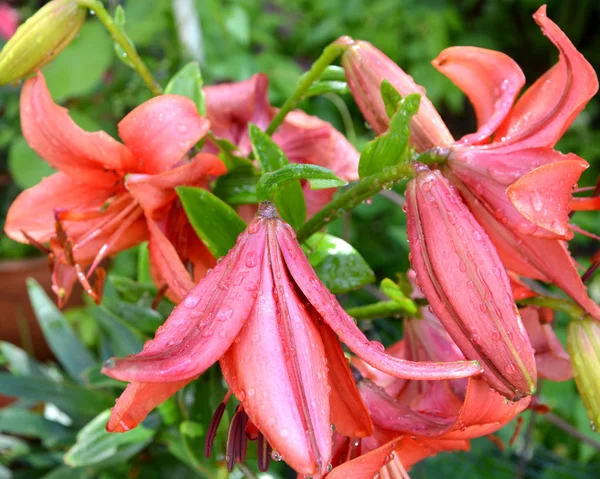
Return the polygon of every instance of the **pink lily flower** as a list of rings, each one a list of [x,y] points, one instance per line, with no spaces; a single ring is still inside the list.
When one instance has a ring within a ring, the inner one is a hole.
[[[403,380],[380,374],[358,359],[354,359],[353,363],[365,377],[358,382],[358,388],[373,421],[374,432],[370,437],[339,441],[334,468],[327,479],[374,477],[379,471],[382,477],[405,478],[407,470],[420,460],[444,451],[469,450],[469,439],[490,434],[504,426],[529,405],[530,396],[515,403],[507,402],[503,396],[491,390],[486,382],[479,378],[432,382]],[[404,321],[406,335],[404,340],[387,350],[406,359],[420,361],[457,360],[464,357],[442,326],[436,316],[426,308],[422,308],[423,319],[408,319]]]
[[[188,160],[188,151],[205,135],[210,123],[198,114],[192,101],[181,96],[167,95],[154,98],[136,108],[119,123],[119,133],[125,144],[120,143],[103,132],[88,133],[72,122],[67,110],[53,103],[42,73],[24,83],[21,98],[21,122],[23,134],[29,145],[52,166],[60,170],[19,195],[9,210],[5,227],[6,235],[18,241],[39,244],[50,242],[54,289],[61,306],[67,301],[74,283],[79,280],[89,294],[99,301],[101,285],[91,287],[89,280],[103,259],[150,238],[150,250],[155,276],[166,282],[175,297],[187,293],[193,284],[183,264],[189,259],[194,260],[185,249],[178,255],[170,242],[175,231],[170,232],[164,221],[175,196],[173,187],[179,184],[192,184],[206,187],[208,176],[225,173],[223,164],[216,156],[201,154]],[[182,221],[181,217],[170,215],[170,221]],[[203,257],[210,267],[214,258]],[[201,247],[194,255],[203,255]]]
[[[571,153],[565,155],[553,150],[554,146],[579,113],[598,90],[598,80],[592,67],[576,49],[559,27],[548,19],[544,5],[533,15],[543,32],[556,46],[560,53],[558,63],[541,77],[514,103],[525,80],[522,72],[514,61],[502,53],[475,47],[454,47],[445,49],[432,64],[463,90],[474,105],[479,130],[455,142],[429,100],[423,96],[420,110],[412,121],[411,139],[418,152],[435,147],[438,154],[448,157],[443,172],[459,189],[464,200],[492,239],[506,267],[523,276],[553,282],[595,317],[600,318],[600,307],[590,299],[574,265],[564,241],[572,238],[573,233],[569,228],[569,216],[573,187],[581,174],[589,165],[582,159]],[[425,91],[382,53],[366,42],[344,40],[350,46],[343,59],[351,89],[362,112],[379,134],[386,130],[388,121],[382,101],[378,99],[381,80],[387,79],[404,95]],[[369,74],[364,73],[361,64],[373,65]]]
[[[110,360],[103,369],[104,374],[131,383],[116,404],[107,427],[109,431],[125,431],[135,426],[156,406],[219,360],[224,378],[239,401],[240,419],[230,425],[229,467],[245,457],[244,424],[251,422],[279,456],[299,473],[316,476],[328,473],[332,447],[330,425],[350,436],[368,436],[371,432],[371,424],[336,336],[368,364],[394,376],[424,379],[457,378],[476,374],[481,370],[478,363],[465,361],[441,364],[429,362],[415,363],[385,354],[381,344],[369,341],[316,276],[296,239],[292,228],[278,217],[272,204],[266,202],[261,204],[257,215],[228,254],[185,298],[139,354],[125,358]]]
[[[442,175],[440,171],[431,171],[421,164],[415,177],[408,183],[406,191],[407,231],[411,252],[410,257],[412,266],[417,276],[417,284],[429,302],[430,306],[454,341],[468,359],[477,359],[484,367],[483,376],[494,389],[510,399],[517,400],[535,391],[536,371],[533,351],[512,296],[509,280],[501,261],[490,239],[465,205],[456,191]]]
[[[13,36],[17,29],[19,24],[19,12],[8,4],[3,2],[4,3],[0,3],[0,37],[6,40],[10,39]]]
[[[268,98],[268,77],[263,74],[257,74],[246,80],[235,83],[226,83],[205,87],[207,116],[211,123],[212,130],[217,137],[226,139],[237,146],[240,154],[245,157],[252,151],[248,132],[248,123],[254,123],[264,131],[279,109],[270,106]],[[273,139],[282,149],[290,161],[296,163],[319,165],[333,170],[337,176],[347,181],[358,180],[358,166],[359,154],[340,132],[327,122],[298,110],[289,113],[283,123],[273,135]],[[331,200],[336,189],[310,190],[307,185],[305,191],[308,215],[312,215]],[[209,143],[205,149],[209,152],[217,152],[216,147]]]

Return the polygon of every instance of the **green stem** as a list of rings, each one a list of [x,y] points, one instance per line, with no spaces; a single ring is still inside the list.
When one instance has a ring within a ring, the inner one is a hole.
[[[273,119],[266,130],[267,135],[272,135],[282,123],[288,113],[297,107],[298,103],[302,100],[306,91],[315,81],[319,79],[326,67],[330,65],[347,47],[344,45],[334,43],[327,46],[319,58],[313,64],[310,70],[302,76],[295,91],[285,102],[277,114]]]
[[[309,219],[305,224],[301,226],[297,232],[298,241],[302,243],[309,237],[340,216],[345,211],[355,207],[365,200],[397,182],[405,179],[414,176],[414,171],[410,163],[403,163],[389,167],[378,173],[362,179],[348,188]]]
[[[575,303],[568,299],[547,297],[543,296],[538,296],[516,301],[520,306],[532,305],[550,308],[554,310],[563,312],[573,319],[581,319],[589,315],[585,310]]]
[[[114,21],[112,17],[99,0],[76,0],[78,4],[85,7],[94,12],[97,17],[104,25],[111,35],[114,41],[118,43],[128,57],[137,73],[138,73],[152,94],[156,96],[162,94],[162,90],[159,84],[157,83],[152,74],[139,55],[135,47],[130,41],[120,28]]]
[[[350,308],[346,310],[347,314],[358,320],[367,320],[385,317],[414,316],[418,313],[413,302],[412,306],[400,304],[394,301],[380,301],[372,304]]]

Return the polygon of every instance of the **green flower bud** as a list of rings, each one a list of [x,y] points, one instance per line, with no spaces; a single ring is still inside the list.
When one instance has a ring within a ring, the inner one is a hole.
[[[86,9],[72,0],[53,0],[48,3],[25,22],[9,40],[0,53],[0,85],[11,83],[24,78],[50,61],[63,50],[78,33],[85,19]]]
[[[589,317],[581,320],[572,320],[568,327],[568,349],[573,367],[575,381],[587,411],[592,429],[596,430],[600,428],[600,322]]]

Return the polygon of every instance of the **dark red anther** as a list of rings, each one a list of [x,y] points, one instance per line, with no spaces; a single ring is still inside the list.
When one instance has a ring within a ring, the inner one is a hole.
[[[260,472],[267,472],[269,468],[271,459],[272,448],[264,437],[262,433],[259,432],[257,440],[257,458],[258,468]]]
[[[227,442],[227,449],[226,458],[228,471],[232,472],[236,463],[243,463],[246,457],[247,445],[246,427],[248,422],[248,416],[240,405],[237,409],[230,424]]]
[[[212,452],[212,448],[216,434],[224,413],[226,407],[227,395],[223,402],[221,402],[215,411],[211,420],[206,437],[205,442],[205,457],[208,458],[210,457]]]

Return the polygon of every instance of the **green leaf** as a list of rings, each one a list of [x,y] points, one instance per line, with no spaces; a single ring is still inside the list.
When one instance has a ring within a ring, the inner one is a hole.
[[[359,165],[359,174],[361,178],[378,173],[387,167],[392,166],[407,161],[407,154],[409,153],[410,119],[417,113],[421,96],[417,94],[411,94],[402,99],[395,114],[390,121],[389,130],[366,145],[361,155]]]
[[[191,62],[186,65],[173,76],[167,85],[164,92],[166,94],[175,94],[182,95],[192,100],[196,105],[198,111],[203,117],[206,113],[205,102],[205,96],[203,90],[203,81],[202,76],[198,62]]]
[[[40,479],[90,479],[97,476],[87,469],[83,468],[73,468],[66,466],[61,466],[54,469]]]
[[[253,204],[258,202],[256,195],[256,185],[260,175],[252,168],[236,168],[231,172],[219,177],[213,190],[214,194],[230,205],[234,205]]]
[[[134,44],[125,31],[126,17],[125,11],[121,5],[117,5],[114,16],[114,21],[117,26],[131,47],[135,48]],[[125,51],[118,42],[114,42],[114,49],[117,56],[123,63],[131,68],[135,68],[135,67]]]
[[[148,242],[144,242],[138,246],[138,254],[137,277],[137,281],[141,283],[152,283],[152,277],[150,272],[149,253],[148,246]]]
[[[141,351],[143,346],[144,341],[142,337],[139,333],[136,334],[131,328],[124,324],[102,305],[91,310],[92,314],[97,320],[100,327],[104,332],[110,341],[115,356],[125,356],[137,353]]]
[[[303,247],[307,253],[308,258],[318,276],[332,293],[338,294],[357,289],[375,280],[375,275],[361,255],[350,245],[343,240],[334,236],[322,233],[316,233],[309,238]]]
[[[226,11],[224,24],[225,28],[231,37],[241,46],[247,46],[250,41],[250,20],[246,11],[241,5],[233,5]]]
[[[189,421],[183,421],[180,425],[180,429],[181,433],[186,435],[192,438],[196,438],[201,437],[205,434],[205,429],[202,424],[197,422],[188,420]]]
[[[239,234],[246,228],[246,224],[232,208],[207,190],[201,188],[187,187],[178,187],[176,189],[188,218],[196,233],[214,256],[218,258],[224,256],[234,245]]]
[[[104,310],[125,323],[129,326],[140,332],[153,335],[157,328],[164,323],[165,317],[159,312],[148,306],[141,304],[134,304],[113,298],[105,297],[101,306]]]
[[[145,447],[152,439],[155,432],[142,424],[128,432],[116,434],[107,432],[105,428],[110,415],[110,409],[101,413],[79,431],[77,435],[77,442],[64,456],[65,463],[72,467],[95,466],[113,458],[120,452],[127,451],[127,457],[120,456],[121,461],[124,461]]]
[[[50,421],[42,416],[26,409],[14,408],[0,409],[0,432],[31,438],[36,438],[42,440],[47,447],[52,447],[60,443],[73,434],[68,428],[58,423]]]
[[[23,137],[19,137],[11,143],[8,153],[8,168],[11,176],[17,185],[23,189],[29,188],[37,184],[44,178],[51,175],[56,171],[45,161],[40,158],[34,150],[30,148]]]
[[[417,316],[419,312],[419,307],[409,298],[405,294],[400,287],[400,286],[390,279],[386,278],[381,281],[380,288],[385,295],[395,302],[400,304],[404,307],[408,314]]]
[[[0,373],[0,394],[47,403],[52,403],[70,416],[79,419],[94,416],[100,411],[114,405],[114,397],[100,392],[88,390],[76,385],[67,383],[58,383],[46,378],[37,378],[33,380],[29,377],[14,376],[9,373]]]
[[[381,84],[380,90],[381,96],[385,105],[387,114],[389,118],[392,118],[398,108],[398,104],[402,101],[402,97],[400,94],[390,82],[386,79],[384,79]]]
[[[351,93],[348,84],[344,81],[319,81],[312,84],[307,90],[303,97],[304,98],[308,98],[319,95],[330,93],[341,95],[345,95]]]
[[[292,163],[272,172],[263,174],[258,181],[256,189],[258,198],[262,200],[270,200],[277,191],[285,187],[289,182],[300,179],[304,179],[308,180],[311,189],[324,189],[338,187],[347,184],[347,182],[337,177],[334,172],[329,169],[316,165]]]
[[[81,373],[96,362],[92,355],[75,334],[70,325],[51,299],[46,294],[43,288],[33,278],[27,278],[27,284],[28,292],[32,306],[45,338],[54,354],[64,368],[75,380],[82,381]]]
[[[276,192],[273,199],[282,218],[296,229],[302,225],[306,216],[306,205],[302,188],[299,180],[291,181]],[[280,169],[289,164],[289,161],[278,145],[264,132],[254,124],[250,124],[248,129],[254,156],[259,162],[264,173],[269,173]]]
[[[0,351],[8,362],[11,373],[18,376],[28,376],[33,378],[38,377],[48,377],[49,373],[47,367],[39,363],[24,350],[11,343],[0,341]]]
[[[105,73],[113,63],[112,40],[104,27],[99,21],[93,20],[85,22],[80,32],[63,52],[50,63],[43,68],[48,87],[55,101],[61,100],[68,97],[76,97],[83,96],[93,91],[102,81]]]

